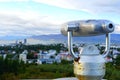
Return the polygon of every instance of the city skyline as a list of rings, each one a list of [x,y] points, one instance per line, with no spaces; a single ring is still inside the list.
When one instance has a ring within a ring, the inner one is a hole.
[[[65,22],[73,20],[77,20],[98,19],[105,19],[113,21],[117,26],[114,33],[120,33],[120,28],[119,23],[120,13],[119,8],[120,10],[120,0],[113,1],[111,0],[107,0],[103,2],[104,1],[96,0],[87,1],[85,0],[84,1],[78,0],[54,0],[56,1],[52,0],[0,0],[0,28],[1,26],[0,33],[0,37],[7,36],[15,36],[26,37],[34,35],[39,35],[56,34],[60,34],[60,25]]]

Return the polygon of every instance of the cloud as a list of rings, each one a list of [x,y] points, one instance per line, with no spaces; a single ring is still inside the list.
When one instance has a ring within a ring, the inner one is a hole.
[[[0,0],[0,2],[26,2],[30,0],[28,0]]]
[[[1,11],[0,14],[0,36],[26,36],[38,35],[49,34],[56,34],[60,33],[60,24],[63,22],[60,22],[55,19],[53,18],[55,17],[42,15],[40,13],[28,11],[24,12],[19,12],[15,11],[17,12],[11,11]],[[114,33],[120,33],[120,25],[117,25],[117,26]]]
[[[55,19],[54,21],[53,18],[48,16],[44,16],[37,13],[38,12],[33,12],[27,11],[29,12],[25,11],[27,12],[13,12],[13,14],[11,10],[11,12],[7,11],[9,12],[5,11],[5,12],[3,11],[1,12],[0,13],[0,36],[9,36],[7,35],[16,36],[14,35],[19,36],[28,36],[35,35],[50,34],[54,34],[59,33],[59,28],[58,24],[54,23]],[[30,14],[27,14],[28,13]]]
[[[118,24],[116,24],[115,27],[114,33],[120,34],[120,25]]]
[[[33,1],[46,4],[55,6],[63,8],[72,9],[80,10],[85,11],[92,13],[108,12],[111,12],[120,13],[120,0],[103,0],[105,1],[97,0],[90,0],[92,1],[84,0],[75,0],[77,1],[73,0],[33,0]]]
[[[58,19],[58,16],[56,19],[56,16],[52,15],[49,14],[49,13],[45,15],[39,13],[43,11],[35,11],[30,9],[26,9],[22,11],[21,9],[16,10],[8,9],[7,10],[1,9],[0,12],[0,36],[6,36],[10,35],[23,36],[40,35],[45,34],[55,34],[60,33],[60,28],[59,24],[63,23],[65,20]],[[103,1],[103,2],[99,0],[92,0],[88,2],[88,0],[76,0],[78,1],[72,0],[31,0],[37,2],[51,5],[64,8],[71,9],[80,10],[93,13],[98,12],[113,12],[120,13],[120,1],[116,0],[117,1],[107,0]],[[0,0],[0,2],[21,2],[28,1],[30,0]],[[120,33],[120,27],[116,27],[118,28],[114,31]],[[67,16],[66,14],[64,17]]]

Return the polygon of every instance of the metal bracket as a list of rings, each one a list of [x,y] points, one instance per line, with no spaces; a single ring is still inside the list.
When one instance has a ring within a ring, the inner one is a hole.
[[[106,56],[107,58],[108,53],[109,55],[110,45],[110,34],[108,34],[110,33],[106,34],[106,45],[105,50],[103,54],[104,59]]]
[[[76,55],[73,50],[72,43],[72,31],[68,31],[68,50],[71,55],[72,53],[72,56],[76,59],[80,57]],[[106,45],[105,50],[103,54],[104,59],[106,56],[107,58],[108,53],[109,55],[110,45],[110,37],[109,33],[107,34],[106,35]]]
[[[78,56],[74,53],[72,45],[72,31],[68,31],[68,50],[71,55],[72,53],[72,55],[74,58],[78,58]]]

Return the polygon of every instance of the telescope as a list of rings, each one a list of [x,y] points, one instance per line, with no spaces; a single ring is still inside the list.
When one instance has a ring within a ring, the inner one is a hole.
[[[72,31],[72,35],[75,36],[95,36],[109,33],[114,31],[114,25],[111,21],[105,20],[82,20],[84,21],[80,20],[82,21],[71,21],[63,24],[61,29],[61,33],[64,35],[67,35],[68,33],[68,31]]]
[[[61,31],[62,34],[66,36],[68,36],[68,50],[70,54],[74,57],[74,73],[76,77],[80,80],[102,80],[103,76],[104,78],[105,72],[105,61],[106,63],[105,58],[109,54],[110,46],[110,35],[109,33],[113,32],[115,27],[113,23],[114,22],[112,22],[108,20],[80,20],[76,21],[72,21],[62,24]],[[101,56],[101,54],[99,54],[99,51],[97,47],[93,45],[87,45],[83,47],[81,48],[83,49],[79,50],[79,55],[76,55],[73,50],[72,43],[72,37],[79,37],[96,36],[103,35],[105,34],[106,36],[106,47],[104,52]]]

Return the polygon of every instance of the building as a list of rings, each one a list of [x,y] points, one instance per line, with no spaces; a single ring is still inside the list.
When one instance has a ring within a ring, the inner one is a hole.
[[[25,50],[20,54],[19,55],[19,60],[25,61],[24,62],[25,64],[27,61],[27,54],[28,54],[27,50]]]
[[[72,61],[73,59],[72,55],[65,51],[60,52],[57,56],[59,56],[61,60],[65,60]]]
[[[56,51],[54,50],[49,50],[48,52],[44,51],[40,51],[40,53],[38,55],[37,64],[50,64],[55,63],[53,62],[60,63],[61,62],[60,58],[52,57],[50,56],[55,56]]]
[[[120,56],[120,52],[115,49],[113,51],[113,58],[116,59],[119,54]]]

